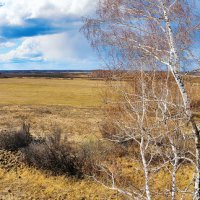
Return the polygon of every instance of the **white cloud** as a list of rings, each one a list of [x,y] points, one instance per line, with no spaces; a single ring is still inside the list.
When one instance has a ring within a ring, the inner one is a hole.
[[[1,62],[9,62],[15,60],[39,61],[54,62],[63,62],[75,64],[80,63],[87,63],[89,59],[93,62],[95,57],[88,45],[86,39],[78,32],[72,33],[64,33],[49,35],[37,36],[29,38],[23,38],[21,45],[5,54],[0,54],[0,58]]]
[[[18,48],[12,50],[7,53],[3,54],[0,55],[0,60],[6,62],[6,61],[10,61],[18,59],[25,60],[33,60],[31,61],[37,60],[41,60],[42,58],[38,55],[41,55],[41,53],[38,49],[38,44],[35,42],[37,41],[33,42],[32,41],[31,37],[30,39],[24,40],[21,45],[17,47]]]
[[[15,46],[15,44],[16,43],[12,42],[7,41],[9,42],[4,42],[0,43],[0,48],[9,48]]]
[[[0,7],[0,24],[21,25],[24,23],[24,20],[34,18],[42,18],[53,19],[62,17],[71,16],[70,15],[79,17],[87,14],[94,10],[97,0],[1,0],[1,3],[4,5]]]
[[[80,21],[76,21],[78,19],[82,16],[91,14],[95,9],[96,4],[99,0],[0,0],[0,4],[4,4],[0,8],[0,30],[0,35],[0,40],[0,48],[8,48],[9,52],[0,54],[0,62],[5,64],[5,67],[12,63],[16,64],[16,63],[21,61],[24,63],[31,61],[42,61],[39,63],[49,63],[60,62],[67,63],[75,66],[84,65],[84,67],[91,64],[91,66],[97,61],[85,38],[79,33]],[[46,35],[34,36],[40,34],[40,29],[43,24],[37,23],[37,19],[48,19]],[[64,33],[51,34],[51,29],[48,30],[48,24],[50,22],[52,27],[65,27],[60,31],[68,31]],[[30,20],[30,27],[26,25],[28,19],[36,19],[36,21],[33,27]],[[39,29],[39,31],[31,35],[29,32],[34,28],[35,25],[35,30]],[[16,44],[12,42],[17,38],[19,42],[21,39],[21,43],[17,42]],[[72,20],[75,19],[74,23],[66,23],[68,20]],[[30,34],[30,37],[22,38],[22,36]],[[25,34],[27,30],[29,31],[28,34]],[[32,28],[26,30],[26,27]],[[10,29],[7,28],[8,25]]]

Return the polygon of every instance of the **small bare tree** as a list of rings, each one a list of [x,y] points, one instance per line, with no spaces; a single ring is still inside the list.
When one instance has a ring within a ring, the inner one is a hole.
[[[194,33],[198,30],[199,22],[193,11],[192,4],[195,2],[184,0],[101,0],[97,12],[97,17],[92,19],[85,19],[85,23],[83,30],[94,48],[96,48],[101,55],[106,55],[106,60],[109,61],[108,65],[111,69],[132,70],[140,69],[137,63],[143,63],[142,71],[163,70],[170,72],[181,96],[182,102],[182,106],[178,106],[182,110],[176,109],[178,102],[170,103],[168,99],[151,99],[154,103],[159,102],[157,105],[158,110],[157,113],[162,113],[162,116],[158,114],[159,121],[165,119],[180,119],[178,124],[187,121],[191,125],[195,142],[195,166],[196,171],[195,180],[195,188],[193,198],[200,199],[200,133],[191,108],[191,101],[184,83],[184,75],[182,71],[189,63],[194,67],[198,60],[193,52],[193,46],[195,42],[194,37]],[[134,115],[133,119],[141,120],[136,130],[130,125],[132,134],[134,130],[140,133],[139,142],[134,135],[134,140],[141,145],[140,152],[142,157],[145,147],[151,143],[145,144],[151,139],[142,139],[143,135],[148,135],[148,130],[140,125],[147,123],[145,120],[147,102],[146,101],[146,92],[141,83],[141,90],[143,93],[140,97],[140,103],[137,107],[137,113],[130,100],[130,96],[125,93],[126,101],[129,105],[128,112],[133,112],[130,116]],[[179,167],[179,154],[175,144],[174,135],[168,138],[174,159],[173,160],[174,173],[172,173],[173,180],[172,199],[175,199],[176,190],[175,185],[175,173]],[[146,181],[145,188],[147,200],[151,198],[147,178],[149,173],[145,172]],[[114,124],[119,127],[125,127],[119,122],[124,123],[127,119],[118,119],[118,124]],[[173,89],[168,87],[165,91],[167,98],[169,91]],[[165,115],[169,110],[175,112],[175,114]],[[182,132],[180,128],[174,127],[174,131]],[[127,130],[122,132],[123,136],[128,134]],[[143,161],[143,167],[145,167],[147,161]],[[186,158],[189,160],[194,163],[192,159]],[[176,94],[171,93],[174,98]],[[151,88],[151,93],[155,88]],[[167,79],[167,84],[169,83],[169,79]],[[160,128],[164,126],[158,125]],[[155,143],[153,146],[157,146]]]
[[[128,145],[134,150],[127,155],[131,158],[132,162],[139,163],[141,172],[144,176],[144,187],[136,188],[128,186],[128,190],[117,188],[121,191],[125,194],[129,194],[134,199],[151,199],[157,196],[161,197],[166,195],[172,199],[176,199],[177,195],[181,196],[190,195],[191,197],[191,182],[184,188],[178,188],[177,183],[177,174],[183,165],[188,162],[195,165],[193,147],[194,143],[193,138],[184,133],[187,121],[187,115],[185,114],[183,105],[178,103],[176,99],[169,88],[174,87],[175,82],[170,84],[168,74],[161,75],[156,72],[146,72],[142,71],[135,73],[129,81],[119,83],[111,82],[111,90],[117,93],[118,98],[113,100],[113,96],[107,99],[108,108],[107,113],[107,119],[103,127],[104,138],[105,137],[124,146]],[[171,178],[171,186],[166,186],[159,191],[154,186],[156,185],[155,176],[159,175],[162,171],[166,171]],[[109,176],[113,178],[113,173]]]

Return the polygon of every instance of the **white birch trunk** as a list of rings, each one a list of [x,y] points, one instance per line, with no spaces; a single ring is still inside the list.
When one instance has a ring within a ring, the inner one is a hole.
[[[174,144],[172,139],[170,139],[171,146],[174,157],[174,160],[172,174],[172,180],[171,195],[171,200],[175,200],[176,198],[176,189],[177,191],[176,182],[176,175],[178,164],[178,157],[177,150],[175,146],[175,144]]]
[[[166,23],[166,29],[169,39],[170,50],[170,54],[169,67],[174,77],[182,96],[183,102],[190,122],[192,126],[195,137],[196,149],[196,166],[197,164],[196,171],[195,190],[194,198],[195,200],[200,199],[200,133],[198,129],[197,125],[193,118],[193,115],[191,109],[191,105],[190,100],[185,89],[184,83],[183,82],[179,73],[179,66],[180,66],[177,52],[174,41],[172,29],[165,5],[162,3],[165,21]]]
[[[143,167],[144,171],[145,181],[145,186],[146,198],[147,200],[151,200],[151,194],[149,186],[149,175],[148,168],[145,156],[144,147],[144,139],[142,136],[140,146],[140,152],[142,160]]]
[[[199,200],[200,198],[200,140],[199,135],[195,137],[196,149],[196,175],[195,179],[196,177],[195,182],[195,191],[193,199],[195,200]]]

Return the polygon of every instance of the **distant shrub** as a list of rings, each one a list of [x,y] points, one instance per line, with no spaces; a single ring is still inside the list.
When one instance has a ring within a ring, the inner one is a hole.
[[[86,141],[78,145],[70,142],[67,137],[63,137],[64,135],[59,127],[55,126],[52,131],[52,134],[47,135],[44,137],[35,137],[31,136],[30,131],[30,126],[24,123],[19,131],[5,131],[0,134],[0,149],[10,151],[17,151],[22,153],[22,161],[23,163],[36,168],[48,171],[54,175],[59,175],[63,174],[77,177],[78,178],[82,178],[87,175],[99,174],[100,172],[98,166],[103,162],[121,154],[121,149],[116,147],[116,145],[110,144],[108,142],[96,140],[97,139]]]
[[[4,131],[0,132],[0,149],[2,150],[6,150],[15,151],[21,148],[23,148],[27,146],[31,143],[32,139],[32,137],[30,133],[30,125],[25,123],[24,122],[20,130],[16,131]]]
[[[60,129],[58,128],[53,130],[55,131],[50,135],[46,136],[44,139],[40,139],[40,141],[36,141],[32,143],[27,147],[23,149],[24,159],[25,163],[29,165],[29,166],[33,166],[40,169],[47,170],[51,172],[56,175],[59,174],[66,174],[79,177],[82,177],[83,175],[82,171],[81,171],[83,163],[80,161],[72,147],[72,144],[66,139],[68,138],[61,138],[62,134]]]
[[[89,140],[84,142],[80,145],[80,146],[77,152],[77,154],[78,162],[81,163],[81,169],[82,174],[87,175],[92,175],[98,173],[98,166],[101,162],[106,160],[107,153],[108,153],[105,146],[104,147],[103,143],[98,140]]]

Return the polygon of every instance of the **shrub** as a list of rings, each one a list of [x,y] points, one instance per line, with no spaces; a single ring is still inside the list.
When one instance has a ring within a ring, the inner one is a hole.
[[[115,147],[117,146],[112,144],[108,142],[96,140],[89,140],[79,145],[69,142],[68,137],[61,137],[64,135],[59,127],[54,127],[52,133],[44,137],[32,137],[29,130],[30,126],[24,123],[22,127],[19,131],[5,131],[0,134],[0,149],[9,151],[8,150],[21,152],[22,156],[22,162],[28,166],[32,166],[38,169],[46,170],[54,175],[60,175],[62,174],[74,176],[78,178],[82,178],[86,175],[91,175],[100,173],[98,166],[103,162],[109,160],[109,159],[119,155],[121,153],[121,149]]]
[[[77,154],[78,162],[81,163],[81,169],[82,174],[88,175],[92,175],[96,173],[97,173],[99,163],[103,160],[105,160],[106,150],[103,145],[99,140],[88,140],[81,144],[78,150]]]
[[[36,141],[32,143],[27,147],[23,149],[24,159],[25,163],[29,165],[29,166],[33,166],[40,169],[47,170],[51,172],[56,175],[61,174],[66,174],[81,177],[83,176],[82,171],[81,173],[82,164],[79,160],[75,152],[72,147],[72,144],[66,139],[68,138],[62,138],[61,130],[56,128],[52,134],[47,136],[42,140],[40,140],[41,142]]]
[[[19,149],[27,146],[31,143],[32,139],[32,137],[30,133],[30,125],[25,123],[23,123],[21,129],[17,131],[4,131],[0,132],[0,149],[2,150],[6,150],[15,151]]]

